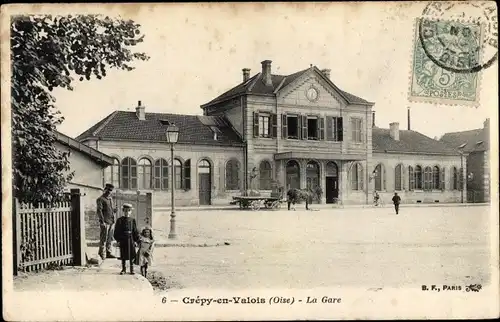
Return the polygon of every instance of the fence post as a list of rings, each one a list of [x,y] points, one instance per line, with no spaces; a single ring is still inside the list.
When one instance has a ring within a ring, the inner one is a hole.
[[[20,265],[21,257],[21,229],[20,220],[18,212],[19,206],[19,202],[17,198],[13,198],[12,208],[13,222],[12,220],[13,228],[13,272],[14,276],[17,276]]]
[[[84,211],[84,204],[81,197],[80,189],[71,189],[71,226],[72,232],[73,264],[76,266],[82,266],[86,264],[85,253],[85,234]]]

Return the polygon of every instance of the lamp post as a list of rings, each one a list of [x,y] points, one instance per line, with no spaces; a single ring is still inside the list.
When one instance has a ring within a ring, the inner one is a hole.
[[[465,149],[466,143],[463,144],[461,144],[458,148],[458,152],[460,153],[461,159],[460,178],[459,176],[460,180],[461,188],[460,186],[461,196],[461,203],[464,203],[464,184],[466,184],[466,179],[464,175],[464,169],[465,171],[463,164],[464,150],[463,152],[464,147]]]
[[[174,124],[167,123],[168,125],[166,133],[167,142],[170,144],[171,154],[171,208],[170,231],[168,237],[169,239],[173,239],[177,238],[175,223],[176,222],[175,217],[176,217],[175,210],[175,177],[174,154],[174,144],[177,143],[179,134],[179,128]]]
[[[460,151],[461,159],[461,166],[460,170],[461,170],[460,176],[461,180],[460,181],[461,185],[460,190],[461,188],[461,203],[464,203],[464,190],[463,192],[464,180],[465,182],[463,172],[464,172],[463,165],[463,153],[464,152]]]

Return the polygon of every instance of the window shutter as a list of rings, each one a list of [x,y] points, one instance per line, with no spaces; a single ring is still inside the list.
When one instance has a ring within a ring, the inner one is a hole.
[[[287,118],[286,114],[282,114],[282,136],[283,138],[287,138],[288,133],[287,126]]]
[[[319,118],[318,121],[319,119],[318,125],[319,123],[319,140],[324,140],[325,138],[324,132],[325,122],[324,118]]]
[[[401,190],[405,191],[406,189],[405,172],[403,165],[401,165],[401,170],[400,168],[401,174]]]
[[[277,114],[271,114],[271,120],[270,125],[271,123],[271,128],[269,132],[271,135],[271,137],[276,138],[277,136]]]
[[[254,137],[258,137],[259,135],[259,113],[257,112],[253,112],[253,133]]]
[[[385,190],[387,189],[386,184],[386,177],[385,168],[382,164],[381,166],[381,176],[382,174],[381,186],[382,190],[386,191]]]
[[[308,136],[308,127],[307,116],[303,115],[305,116],[302,116],[302,138],[303,140],[307,140]]]
[[[410,165],[408,168],[409,184],[409,189],[407,190],[414,190],[415,186],[415,178],[413,169]]]
[[[333,140],[332,123],[334,119],[335,118],[329,117],[327,117],[326,120],[326,140],[330,141]]]
[[[219,168],[219,191],[224,191],[228,190],[226,186],[226,176],[225,161],[220,161]],[[199,187],[199,184],[198,185]]]
[[[338,117],[336,118],[337,126],[337,137],[339,142],[343,141],[343,119],[342,117]]]
[[[191,188],[191,160],[189,159],[185,161],[184,166],[184,189],[186,190],[190,190]]]
[[[358,171],[359,188],[358,190],[363,190],[364,183],[363,168],[360,166],[357,167]]]
[[[303,116],[299,115],[297,117],[297,137],[298,139],[302,139],[302,117]]]
[[[441,168],[440,173],[440,189],[444,191],[445,189],[445,168],[443,168],[445,167]]]

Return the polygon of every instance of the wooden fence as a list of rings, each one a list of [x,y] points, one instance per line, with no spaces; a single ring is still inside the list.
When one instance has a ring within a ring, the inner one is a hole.
[[[16,198],[13,207],[14,265],[14,275],[20,270],[25,271],[35,271],[45,269],[54,264],[65,265],[85,265],[85,228],[83,220],[83,206],[79,189],[72,189],[66,201],[51,204],[35,205],[20,203]]]

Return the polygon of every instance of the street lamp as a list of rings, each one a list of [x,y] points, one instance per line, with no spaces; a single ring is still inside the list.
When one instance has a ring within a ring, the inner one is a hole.
[[[464,203],[464,182],[466,185],[466,181],[463,174],[464,172],[463,160],[464,154],[463,150],[466,145],[466,143],[462,144],[458,147],[458,148],[461,158],[461,165],[460,180],[461,188],[460,186],[461,194],[461,203]]]
[[[175,216],[176,218],[175,209],[175,176],[174,153],[174,144],[176,144],[178,140],[179,134],[179,128],[174,124],[167,121],[162,121],[162,124],[167,124],[166,135],[167,141],[170,145],[171,151],[171,209],[170,231],[168,237],[169,239],[173,239],[177,238],[175,223]]]

